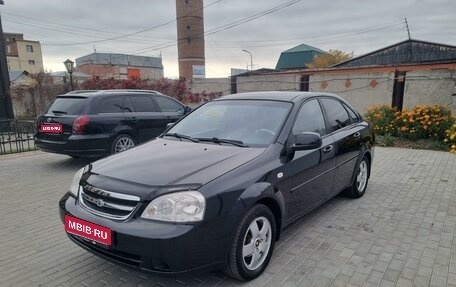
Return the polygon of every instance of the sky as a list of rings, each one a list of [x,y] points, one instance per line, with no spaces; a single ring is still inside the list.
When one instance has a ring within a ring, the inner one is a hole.
[[[250,62],[250,55],[241,50],[245,49],[251,52],[255,68],[274,68],[281,52],[301,44],[306,44],[325,50],[336,49],[361,55],[407,39],[408,35],[404,19],[407,18],[411,37],[415,39],[447,44],[456,46],[456,0],[385,0],[381,1],[363,0],[292,0],[204,0],[205,31],[221,31],[205,36],[206,78],[229,77],[232,68],[246,69]],[[96,51],[162,57],[165,77],[178,78],[176,18],[175,0],[109,0],[5,0],[5,5],[0,6],[0,12],[4,32],[24,33],[24,39],[41,41],[45,70],[52,72],[65,70],[62,62],[68,58],[73,60]],[[219,29],[228,25],[229,29]]]

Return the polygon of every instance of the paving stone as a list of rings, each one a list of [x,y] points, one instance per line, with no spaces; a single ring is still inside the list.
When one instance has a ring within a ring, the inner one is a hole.
[[[72,243],[66,236],[57,211],[57,202],[64,193],[75,172],[89,161],[81,159],[75,160],[65,156],[34,152],[18,155],[0,156],[0,250],[0,286],[177,286],[241,286],[245,287],[278,286],[405,286],[456,286],[456,160],[456,155],[442,152],[388,148],[376,148],[372,173],[368,189],[364,197],[354,200],[337,196],[313,211],[284,231],[276,247],[269,266],[264,274],[251,282],[243,283],[229,278],[219,271],[196,275],[164,277],[139,272],[114,265],[87,252]]]

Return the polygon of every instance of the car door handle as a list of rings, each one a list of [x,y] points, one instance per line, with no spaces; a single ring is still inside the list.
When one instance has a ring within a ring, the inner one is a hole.
[[[130,117],[129,120],[133,122],[137,122],[138,121],[137,117]]]
[[[326,146],[323,150],[324,153],[328,153],[332,151],[334,149],[333,145],[330,145]]]
[[[361,134],[358,132],[357,132],[353,134],[353,137],[356,138],[360,138]]]

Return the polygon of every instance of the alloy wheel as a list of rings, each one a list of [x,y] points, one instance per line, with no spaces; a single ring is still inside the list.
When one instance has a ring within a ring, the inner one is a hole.
[[[244,236],[242,254],[242,259],[245,266],[248,270],[254,270],[261,266],[265,260],[269,252],[271,245],[271,234],[272,230],[271,225],[269,221],[266,217],[258,217],[250,224]]]
[[[115,153],[118,153],[129,149],[133,147],[134,147],[134,143],[132,139],[128,137],[120,137],[122,138],[118,139],[115,145]]]
[[[368,169],[367,164],[365,160],[364,160],[360,162],[358,174],[356,179],[357,183],[357,187],[358,191],[362,192],[365,188],[367,182],[368,174]]]

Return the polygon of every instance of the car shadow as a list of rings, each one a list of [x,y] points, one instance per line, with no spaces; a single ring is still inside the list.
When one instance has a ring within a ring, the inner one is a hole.
[[[62,157],[62,158],[54,161],[46,162],[46,169],[49,169],[49,171],[69,171],[73,170],[75,171],[82,167],[99,159],[101,158],[80,158]]]

